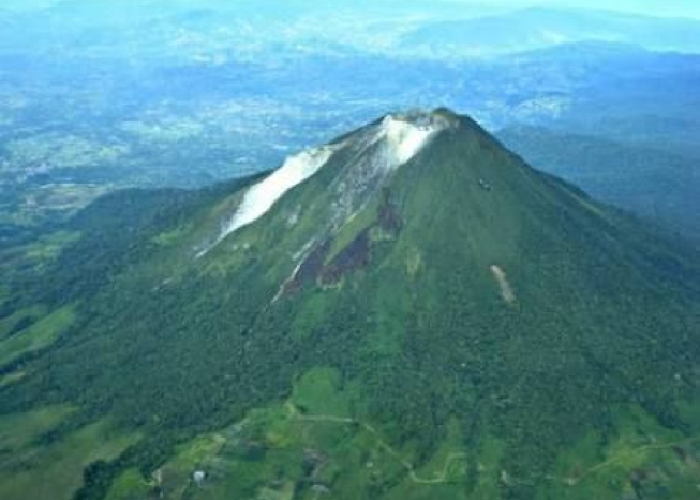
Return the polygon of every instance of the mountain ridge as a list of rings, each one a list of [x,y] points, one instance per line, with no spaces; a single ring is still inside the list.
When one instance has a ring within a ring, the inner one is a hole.
[[[473,19],[451,20],[434,23],[407,33],[402,37],[400,45],[405,48],[423,49],[426,53],[441,56],[447,55],[447,51],[459,49],[465,56],[480,56],[531,50],[559,44],[593,40],[599,40],[639,45],[652,50],[692,52],[698,48],[691,35],[700,29],[700,21],[690,18],[668,18],[650,17],[637,14],[615,13],[593,10],[538,7]],[[441,46],[435,42],[442,37],[451,40],[450,46]],[[509,33],[507,37],[493,38],[494,33]]]

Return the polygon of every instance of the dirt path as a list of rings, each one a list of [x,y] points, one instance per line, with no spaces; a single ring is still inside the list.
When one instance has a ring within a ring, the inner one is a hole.
[[[328,423],[338,425],[355,425],[370,433],[375,438],[377,445],[395,459],[406,471],[410,480],[415,484],[428,485],[448,484],[450,468],[456,463],[468,460],[468,454],[464,452],[453,452],[447,455],[443,467],[429,478],[420,477],[414,464],[404,459],[400,452],[383,439],[372,425],[352,418],[321,414],[315,415],[302,415],[292,403],[288,402],[285,407],[291,419],[304,423]],[[623,452],[589,468],[577,477],[565,477],[547,476],[548,480],[561,482],[570,486],[575,486],[589,476],[603,469],[614,465],[642,452],[652,450],[661,450],[693,443],[700,442],[700,437],[696,437],[669,443],[644,445],[634,449]]]
[[[571,486],[576,485],[589,476],[603,469],[621,462],[637,454],[645,451],[669,449],[675,446],[680,446],[700,442],[700,437],[696,437],[669,443],[644,445],[637,448],[620,453],[605,461],[591,467],[575,478],[549,478],[552,479],[558,479]]]
[[[372,425],[350,418],[346,418],[329,415],[301,415],[293,404],[289,403],[285,406],[290,413],[290,417],[300,422],[319,423],[327,423],[343,425],[357,425],[373,435],[379,447],[385,451],[395,459],[406,470],[411,481],[417,484],[428,485],[443,484],[449,481],[448,477],[450,468],[456,462],[467,460],[467,454],[462,452],[453,452],[448,455],[442,468],[438,474],[434,474],[432,478],[420,478],[415,469],[415,465],[405,460],[399,452],[382,438],[377,431]]]

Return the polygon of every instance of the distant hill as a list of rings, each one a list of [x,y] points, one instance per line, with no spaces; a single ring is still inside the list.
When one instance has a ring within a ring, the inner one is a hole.
[[[421,49],[424,53],[442,56],[451,54],[455,56],[481,56],[532,50],[559,44],[595,40],[634,44],[653,50],[669,50],[687,52],[700,52],[700,21],[691,19],[647,17],[620,13],[586,10],[543,8],[532,8],[509,13],[471,19],[436,22],[418,28],[403,36],[401,47],[412,50]]]

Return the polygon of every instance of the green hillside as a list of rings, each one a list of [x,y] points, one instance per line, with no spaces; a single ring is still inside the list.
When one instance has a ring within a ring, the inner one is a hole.
[[[670,228],[696,242],[700,241],[700,199],[697,194],[700,190],[700,172],[697,158],[677,153],[671,145],[651,141],[643,146],[631,146],[591,136],[561,133],[534,127],[513,127],[500,131],[498,136],[508,147],[522,155],[528,162],[546,171],[566,178],[599,199],[643,216],[662,227]]]
[[[530,168],[470,119],[439,111],[387,117],[290,161],[273,174],[198,192],[124,192],[100,200],[75,219],[70,230],[80,235],[49,261],[11,274],[9,298],[0,299],[3,315],[0,348],[69,314],[46,344],[8,359],[0,368],[0,417],[17,422],[51,408],[71,408],[26,429],[26,441],[0,440],[0,492],[19,482],[18,455],[73,444],[87,435],[108,449],[87,468],[77,499],[447,499],[695,499],[700,478],[700,406],[698,397],[700,341],[700,257],[680,243],[666,241],[634,219],[598,203],[567,183]],[[260,210],[260,186],[272,188],[296,175],[307,176],[266,210]],[[52,469],[34,465],[32,474],[52,482]],[[35,498],[71,498],[68,489]]]

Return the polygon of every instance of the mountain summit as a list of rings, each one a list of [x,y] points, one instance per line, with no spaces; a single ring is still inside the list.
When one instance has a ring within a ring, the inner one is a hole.
[[[365,128],[325,146],[308,150],[288,158],[282,167],[247,191],[239,207],[226,223],[215,241],[219,242],[236,230],[251,223],[271,209],[277,200],[290,190],[328,164],[343,164],[329,189],[333,190],[338,201],[328,215],[335,220],[329,222],[333,230],[338,230],[347,219],[358,211],[387,180],[391,173],[409,161],[440,132],[459,127],[460,118],[446,110],[429,113],[416,111],[408,114],[389,115]]]
[[[81,236],[41,278],[41,285],[4,308],[6,317],[30,310],[71,312],[67,327],[51,336],[55,342],[5,360],[0,408],[25,415],[49,405],[70,405],[72,410],[51,434],[55,440],[70,440],[83,427],[106,421],[139,437],[117,457],[91,468],[78,498],[101,498],[131,489],[170,498],[335,498],[410,499],[477,498],[492,499],[619,498],[663,487],[675,498],[691,498],[697,476],[698,386],[700,288],[698,255],[662,239],[630,217],[596,202],[578,189],[529,167],[470,119],[445,110],[388,115],[325,146],[299,153],[273,173],[194,193],[125,192],[101,199],[72,223]],[[36,326],[25,326],[13,338],[36,334]]]

